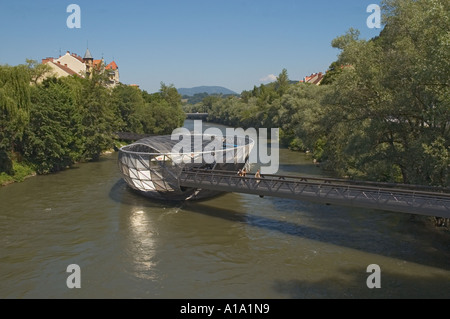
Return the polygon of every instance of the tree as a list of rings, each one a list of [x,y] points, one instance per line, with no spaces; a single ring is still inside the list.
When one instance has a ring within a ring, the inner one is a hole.
[[[29,120],[30,96],[30,76],[26,67],[22,65],[17,67],[4,66],[0,66],[0,172],[5,172],[13,176],[12,156],[12,152],[14,152],[15,146],[22,138],[23,132]]]
[[[112,139],[112,135],[115,127],[114,118],[114,112],[109,92],[105,85],[106,79],[103,73],[97,72],[94,68],[91,79],[80,79],[82,86],[82,92],[80,101],[78,101],[82,116],[81,121],[84,146],[84,152],[83,157],[88,160],[98,160],[103,150],[111,148],[113,144]]]
[[[351,28],[345,33],[347,34],[338,37],[332,40],[331,46],[334,48],[341,49],[339,50],[344,50],[350,45],[354,43],[359,41],[360,31],[353,28]]]
[[[323,150],[323,144],[326,134],[326,128],[323,124],[326,114],[326,109],[322,100],[329,90],[328,87],[312,85],[311,84],[292,85],[288,91],[281,100],[281,106],[279,110],[279,124],[287,141],[291,148],[305,151],[310,150],[318,160],[322,160]]]
[[[333,92],[328,95],[329,113],[331,121],[327,153],[331,166],[345,175],[390,181],[402,181],[407,183],[448,186],[448,157],[450,138],[450,129],[448,120],[450,116],[449,83],[450,58],[447,45],[449,24],[449,3],[441,0],[425,1],[390,0],[384,2],[384,20],[386,25],[380,36],[369,41],[363,41],[356,38],[357,32],[351,31],[344,36],[333,41],[333,45],[342,49],[337,63],[351,65],[336,77],[333,86]]]
[[[342,71],[344,68],[344,66],[339,64],[336,60],[335,62],[334,62],[330,65],[328,70],[323,78],[323,79],[320,84],[321,85],[325,85],[332,84],[335,80],[342,72]]]
[[[276,85],[276,90],[280,96],[282,96],[286,93],[289,88],[290,83],[287,71],[288,70],[284,69],[282,71],[277,78]]]
[[[51,69],[49,65],[45,64],[38,63],[36,60],[26,59],[27,66],[30,73],[31,82],[36,85],[37,84],[43,80],[44,80],[44,78],[50,74],[51,74]]]
[[[166,85],[162,83],[159,93],[149,94],[145,91],[142,93],[145,101],[147,102],[145,107],[140,114],[141,119],[144,130],[145,133],[152,134],[171,134],[173,130],[183,125],[186,115],[182,108],[181,96],[173,85]]]
[[[116,126],[118,131],[140,133],[144,133],[142,122],[143,111],[145,107],[145,101],[142,92],[138,88],[120,84],[113,89],[111,94],[112,100],[112,106],[116,114],[116,119],[117,123]]]
[[[34,164],[36,171],[40,174],[44,174],[61,170],[81,159],[82,146],[79,135],[80,123],[81,118],[74,102],[70,87],[67,81],[52,78],[44,81],[42,85],[34,87],[32,91],[32,107],[30,113],[30,122],[25,131],[23,146],[23,152],[28,161]]]

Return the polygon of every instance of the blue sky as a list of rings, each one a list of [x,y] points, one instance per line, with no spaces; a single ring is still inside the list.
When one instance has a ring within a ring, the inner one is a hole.
[[[122,1],[82,0],[24,1],[19,0],[0,2],[0,64],[18,65],[28,58],[39,60],[46,57],[56,57],[69,51],[84,55],[88,43],[94,58],[104,57],[107,63],[114,59],[119,66],[121,82],[128,84],[138,84],[150,93],[158,91],[161,81],[180,87],[190,87],[204,85],[218,85],[240,92],[264,83],[263,79],[272,74],[277,75],[286,67],[291,80],[299,80],[314,72],[326,71],[328,66],[337,58],[338,50],[331,48],[332,39],[343,34],[351,27],[360,29],[362,38],[369,39],[379,34],[380,29],[369,29],[365,23],[369,15],[366,11],[368,4],[379,4],[380,0],[320,0],[316,1],[296,0],[164,0],[154,1],[134,0]],[[81,29],[69,29],[65,23],[69,15],[65,10],[70,3],[78,4],[81,9]]]

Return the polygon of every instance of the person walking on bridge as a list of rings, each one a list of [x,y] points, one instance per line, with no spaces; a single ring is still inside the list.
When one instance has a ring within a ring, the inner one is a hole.
[[[261,174],[260,175],[260,170],[259,168],[255,174],[256,184],[257,186],[260,182]]]

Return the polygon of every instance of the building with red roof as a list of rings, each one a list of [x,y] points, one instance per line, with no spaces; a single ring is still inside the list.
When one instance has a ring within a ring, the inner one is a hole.
[[[317,73],[314,73],[309,76],[307,76],[301,81],[299,82],[306,83],[310,83],[316,85],[320,85],[324,77],[324,74],[321,72]]]
[[[56,78],[74,75],[82,77],[90,77],[94,68],[100,71],[106,71],[108,74],[110,83],[107,84],[110,86],[114,86],[120,83],[119,69],[115,61],[113,61],[106,65],[104,59],[94,59],[89,49],[87,49],[83,58],[75,53],[66,52],[66,54],[57,58],[48,57],[42,60],[42,64],[48,65],[51,69],[50,73],[45,77],[56,76]]]

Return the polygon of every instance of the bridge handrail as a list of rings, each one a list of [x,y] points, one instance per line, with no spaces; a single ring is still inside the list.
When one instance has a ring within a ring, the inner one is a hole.
[[[393,183],[379,182],[356,180],[343,179],[333,178],[313,177],[307,176],[300,176],[278,175],[274,174],[267,176],[282,178],[288,178],[296,180],[300,179],[309,180],[314,180],[328,182],[333,182],[345,184],[356,185],[364,185],[378,186],[382,188],[388,188],[409,189],[425,191],[429,190],[430,192],[435,193],[446,193],[450,194],[450,188],[431,186],[422,185],[406,184]],[[234,175],[237,173],[233,171],[220,170],[221,174],[222,173]],[[205,172],[205,170],[199,169],[195,169],[193,170],[201,171]],[[246,173],[249,175],[254,175],[254,173]],[[211,172],[218,172],[216,171],[208,171]]]
[[[266,176],[257,180],[272,182],[280,182],[293,183],[301,185],[306,185],[319,187],[344,188],[358,191],[370,191],[380,193],[395,193],[401,195],[425,196],[429,198],[432,197],[441,199],[450,200],[450,194],[442,193],[419,191],[397,188],[387,188],[368,186],[364,186],[348,184],[335,184],[328,182],[334,179],[308,178],[310,179],[323,181],[323,183],[314,182],[310,182],[306,180],[298,180],[304,177],[299,177],[276,175],[264,175]],[[191,175],[202,176],[221,177],[235,179],[244,179],[249,177],[245,177],[237,176],[235,172],[225,171],[207,171],[199,169],[188,171],[183,171],[182,174]],[[271,177],[283,177],[289,179],[277,179]],[[249,179],[255,179],[253,176]]]

